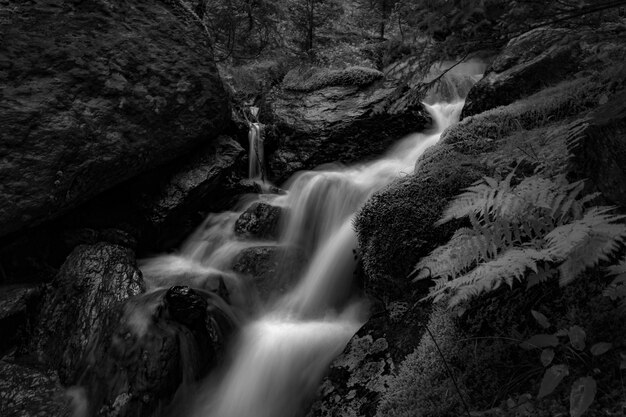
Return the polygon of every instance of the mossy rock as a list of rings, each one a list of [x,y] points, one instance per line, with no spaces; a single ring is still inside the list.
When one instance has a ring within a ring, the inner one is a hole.
[[[468,186],[485,174],[482,168],[476,161],[453,150],[448,146],[440,146],[425,155],[414,175],[399,178],[387,187],[373,196],[364,206],[356,218],[355,225],[359,239],[359,245],[367,278],[366,288],[373,296],[386,298],[405,297],[411,281],[406,278],[417,261],[451,236],[455,225],[446,225],[435,229],[433,225],[439,218],[450,200],[464,188]]]

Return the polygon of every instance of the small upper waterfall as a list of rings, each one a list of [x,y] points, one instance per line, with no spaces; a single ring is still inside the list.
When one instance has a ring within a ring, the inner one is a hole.
[[[251,179],[255,179],[265,181],[264,168],[263,169],[264,159],[264,148],[262,132],[262,124],[258,122],[253,122],[249,121],[249,128],[248,136],[249,142],[249,166],[248,177]],[[250,112],[254,121],[259,119],[257,119],[259,109],[256,107],[250,107]]]
[[[332,166],[325,169],[298,173],[286,185],[287,193],[283,195],[259,195],[263,202],[282,207],[284,214],[277,246],[298,248],[309,256],[310,261],[301,274],[289,270],[280,272],[291,276],[292,288],[279,298],[255,311],[243,326],[232,350],[232,355],[221,371],[216,372],[199,386],[186,414],[195,417],[294,417],[302,414],[304,405],[312,396],[327,367],[367,318],[367,303],[353,289],[353,275],[356,264],[353,252],[357,245],[356,234],[351,225],[354,215],[370,196],[402,174],[413,172],[416,161],[427,148],[437,143],[443,130],[458,120],[464,101],[457,100],[451,103],[424,104],[433,119],[432,131],[409,135],[381,158],[372,162],[350,166]],[[249,201],[231,212],[211,215],[177,254],[160,256],[143,262],[142,269],[149,283],[154,287],[180,284],[187,279],[188,285],[208,288],[216,286],[213,276],[218,273],[231,286],[245,287],[240,278],[232,269],[233,258],[244,249],[269,243],[243,240],[234,235],[234,224],[239,214],[249,205]],[[251,150],[250,177],[262,176],[262,154],[258,127],[253,122],[250,132]]]

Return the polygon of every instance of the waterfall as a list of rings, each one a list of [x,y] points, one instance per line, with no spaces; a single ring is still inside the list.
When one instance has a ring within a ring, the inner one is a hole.
[[[367,319],[367,302],[353,292],[353,275],[356,264],[353,252],[357,247],[356,234],[352,226],[354,215],[372,194],[386,185],[399,175],[412,173],[417,160],[427,148],[437,143],[443,130],[458,119],[464,102],[459,100],[454,102],[425,105],[434,122],[431,131],[409,135],[400,141],[384,156],[373,162],[299,173],[286,184],[287,194],[279,196],[259,195],[260,200],[282,207],[287,214],[281,225],[281,236],[275,244],[299,248],[309,255],[311,260],[289,291],[274,302],[265,306],[243,326],[231,352],[231,357],[220,371],[215,373],[199,386],[185,416],[198,417],[294,417],[302,414],[304,405],[311,397],[333,358],[343,350],[349,340]],[[211,215],[177,254],[161,256],[143,261],[141,267],[150,288],[179,284],[186,279],[189,285],[207,288],[216,286],[213,275],[227,276],[229,286],[242,286],[239,276],[231,270],[233,258],[244,248],[269,243],[244,241],[234,236],[234,222],[247,205],[243,204],[235,211]],[[258,176],[262,160],[253,149],[261,149],[257,124],[251,124],[251,138],[250,177]]]
[[[250,122],[248,135],[249,143],[249,166],[248,177],[251,179],[260,180],[264,181],[265,179],[263,166],[264,162],[264,147],[262,133],[262,127],[261,123],[255,122]],[[256,121],[259,109],[256,107],[251,107],[250,110],[252,116]]]

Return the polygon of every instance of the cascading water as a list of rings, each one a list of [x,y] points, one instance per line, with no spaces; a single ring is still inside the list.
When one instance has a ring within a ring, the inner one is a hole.
[[[464,101],[426,105],[434,123],[431,132],[410,135],[401,141],[385,156],[374,162],[347,167],[336,167],[300,173],[288,183],[287,194],[280,196],[260,195],[265,201],[285,209],[288,214],[282,225],[281,237],[277,244],[301,249],[312,257],[300,279],[295,279],[292,289],[273,303],[263,307],[257,318],[244,325],[232,352],[232,356],[220,374],[216,373],[199,388],[188,415],[195,417],[292,417],[301,414],[303,405],[313,394],[326,368],[367,318],[367,302],[353,293],[352,282],[356,262],[352,252],[357,246],[352,220],[361,205],[375,192],[402,173],[411,173],[418,158],[429,147],[435,144],[446,127],[458,120]],[[168,285],[167,276],[189,277],[188,285],[206,288],[215,284],[207,276],[218,272],[232,279],[231,285],[238,285],[238,277],[230,270],[233,258],[244,248],[266,243],[243,241],[234,236],[233,231],[238,212],[211,215],[204,224],[188,241],[178,255],[161,256],[143,262],[142,270],[154,287]]]
[[[250,122],[248,135],[249,143],[249,169],[248,176],[250,179],[261,180],[265,180],[263,171],[264,157],[264,149],[262,133],[262,127],[261,123],[255,122]],[[256,107],[251,107],[250,112],[256,121],[259,109]]]

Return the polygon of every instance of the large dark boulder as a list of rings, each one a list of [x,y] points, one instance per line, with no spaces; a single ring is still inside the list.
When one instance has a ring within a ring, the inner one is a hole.
[[[229,106],[203,29],[174,2],[151,0],[104,2],[96,0],[54,3],[41,0],[26,2],[12,1],[4,4],[0,21],[0,126],[0,191],[4,197],[0,203],[0,236],[51,218],[103,191],[148,169],[153,168],[213,139],[229,123]]]
[[[279,182],[286,179],[297,170],[310,169],[320,164],[335,161],[349,163],[366,159],[382,154],[395,141],[407,134],[424,129],[431,121],[418,99],[408,102],[401,101],[405,92],[395,81],[383,79],[381,74],[377,77],[368,76],[364,82],[361,71],[348,68],[342,76],[328,71],[322,76],[315,72],[301,82],[300,88],[296,88],[292,82],[272,92],[267,99],[267,106],[262,110],[261,119],[273,127],[267,130],[268,139],[266,143],[275,143],[274,149],[267,149],[270,179]]]
[[[81,377],[73,383],[80,386],[88,403],[88,415],[113,417],[132,416],[153,416],[157,409],[166,414],[168,410],[178,415],[187,405],[186,391],[178,392],[181,386],[186,388],[224,360],[225,346],[237,325],[237,319],[226,302],[215,293],[194,289],[184,286],[177,286],[141,295],[114,309],[109,315],[98,338],[93,341],[89,356],[80,362]]]
[[[75,383],[80,372],[79,365],[80,360],[89,354],[89,349],[93,340],[99,338],[105,324],[116,307],[125,300],[142,292],[144,285],[132,250],[117,245],[99,243],[94,245],[82,245],[77,247],[66,260],[45,294],[39,317],[39,321],[32,338],[33,350],[40,360],[57,370],[63,383]]]

